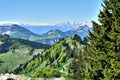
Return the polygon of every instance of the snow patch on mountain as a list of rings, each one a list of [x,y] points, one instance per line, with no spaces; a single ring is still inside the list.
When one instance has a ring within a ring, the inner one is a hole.
[[[75,21],[73,22],[65,22],[57,24],[55,25],[58,26],[68,27],[72,27],[76,28],[80,26],[85,26],[86,25],[90,27],[92,27],[92,25],[91,21]]]

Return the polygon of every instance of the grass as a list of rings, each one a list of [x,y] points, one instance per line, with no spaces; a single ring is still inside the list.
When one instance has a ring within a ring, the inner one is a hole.
[[[13,51],[12,50],[8,52],[3,54],[0,54],[0,60],[4,61],[3,62],[2,64],[1,62],[0,69],[0,73],[5,73],[7,71],[11,71],[15,69],[17,65],[18,66],[20,64],[21,64],[29,60],[29,58],[30,60],[32,56],[28,55],[24,52],[23,54],[22,51],[17,50]],[[26,50],[26,52],[27,52],[27,51]]]

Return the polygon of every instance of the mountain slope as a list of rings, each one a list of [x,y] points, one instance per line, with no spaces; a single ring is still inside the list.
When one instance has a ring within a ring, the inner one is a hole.
[[[1,35],[0,33],[0,53],[4,53],[10,50],[15,49],[22,48],[23,47],[34,48],[39,49],[37,48],[46,49],[50,46],[39,43],[34,42],[21,39],[10,38],[8,35]]]
[[[47,45],[38,43],[25,40],[21,39],[10,38],[8,35],[1,35],[0,33],[0,73],[5,73],[13,71],[16,67],[16,66],[24,63],[29,60],[33,57],[33,55],[40,53],[44,50],[50,47]]]
[[[29,61],[24,64],[19,66],[19,67],[15,69],[14,73],[18,73],[16,74],[20,73],[29,74],[33,75],[33,77],[37,77],[34,75],[39,74],[41,74],[36,72],[38,71],[39,73],[39,70],[43,70],[41,69],[45,70],[49,68],[53,68],[58,70],[60,72],[64,74],[67,74],[67,68],[65,67],[68,67],[70,62],[72,61],[70,60],[76,56],[76,55],[80,54],[84,47],[84,46],[81,39],[78,35],[77,35],[67,38],[61,40],[54,45],[50,48],[46,50],[43,54],[35,56]],[[64,70],[62,69],[65,68]],[[37,76],[40,77],[42,76]],[[54,77],[56,77],[55,75]]]
[[[40,39],[36,40],[36,42],[40,42],[41,43],[53,45],[54,44],[61,39],[64,38],[72,36],[76,34],[80,36],[82,39],[88,35],[88,30],[92,31],[92,28],[91,28],[86,25],[82,26],[80,26],[77,28],[64,32],[63,32],[59,30],[53,30],[49,31],[46,33],[40,35]]]
[[[79,27],[65,32],[64,34],[67,36],[72,36],[76,34],[80,36],[82,39],[88,35],[88,30],[91,30],[91,28],[90,28],[86,25],[82,26],[79,26]]]
[[[58,30],[52,30],[48,31],[48,32],[41,35],[40,37],[44,38],[42,39],[46,39],[53,38],[51,39],[58,38],[63,38],[64,33],[62,31]]]
[[[35,41],[37,42],[45,44],[49,44],[52,45],[59,41],[61,39],[65,37],[64,32],[63,32],[59,30],[52,30],[48,31],[48,32],[41,35],[40,35],[38,40]]]
[[[33,33],[27,29],[18,25],[14,24],[11,25],[7,26],[0,26],[0,33],[3,34],[7,34],[14,38],[18,38],[25,39],[30,40],[28,39],[32,36],[36,36],[34,37],[39,36]]]

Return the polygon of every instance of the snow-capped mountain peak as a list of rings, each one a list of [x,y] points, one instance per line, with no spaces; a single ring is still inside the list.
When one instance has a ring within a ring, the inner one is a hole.
[[[92,25],[91,21],[76,21],[72,22],[65,22],[57,24],[56,25],[56,26],[60,26],[67,27],[67,26],[77,28],[80,26],[85,26],[86,25],[90,27],[92,27]]]

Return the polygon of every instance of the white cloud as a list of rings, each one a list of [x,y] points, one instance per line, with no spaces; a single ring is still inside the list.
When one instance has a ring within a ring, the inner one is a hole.
[[[54,24],[44,23],[31,23],[26,25],[37,26],[43,26],[52,25]]]
[[[23,23],[12,21],[0,21],[0,25],[3,26],[7,25],[16,24],[23,26],[29,25],[32,26],[42,26],[53,25],[55,24],[43,23]]]
[[[56,23],[23,23],[12,21],[0,21],[0,25],[6,25],[17,24],[23,26],[27,26],[25,25],[30,26],[49,26],[47,25],[51,26],[56,25],[61,25],[59,26],[64,25],[69,25],[67,24],[72,25],[82,25],[80,26],[84,25],[82,26],[87,25],[90,27],[92,27],[92,25],[91,21],[86,21],[82,20],[84,21],[76,21],[70,22]]]
[[[7,25],[14,24],[21,24],[19,22],[7,21],[0,21],[0,25],[6,25],[9,24]]]

